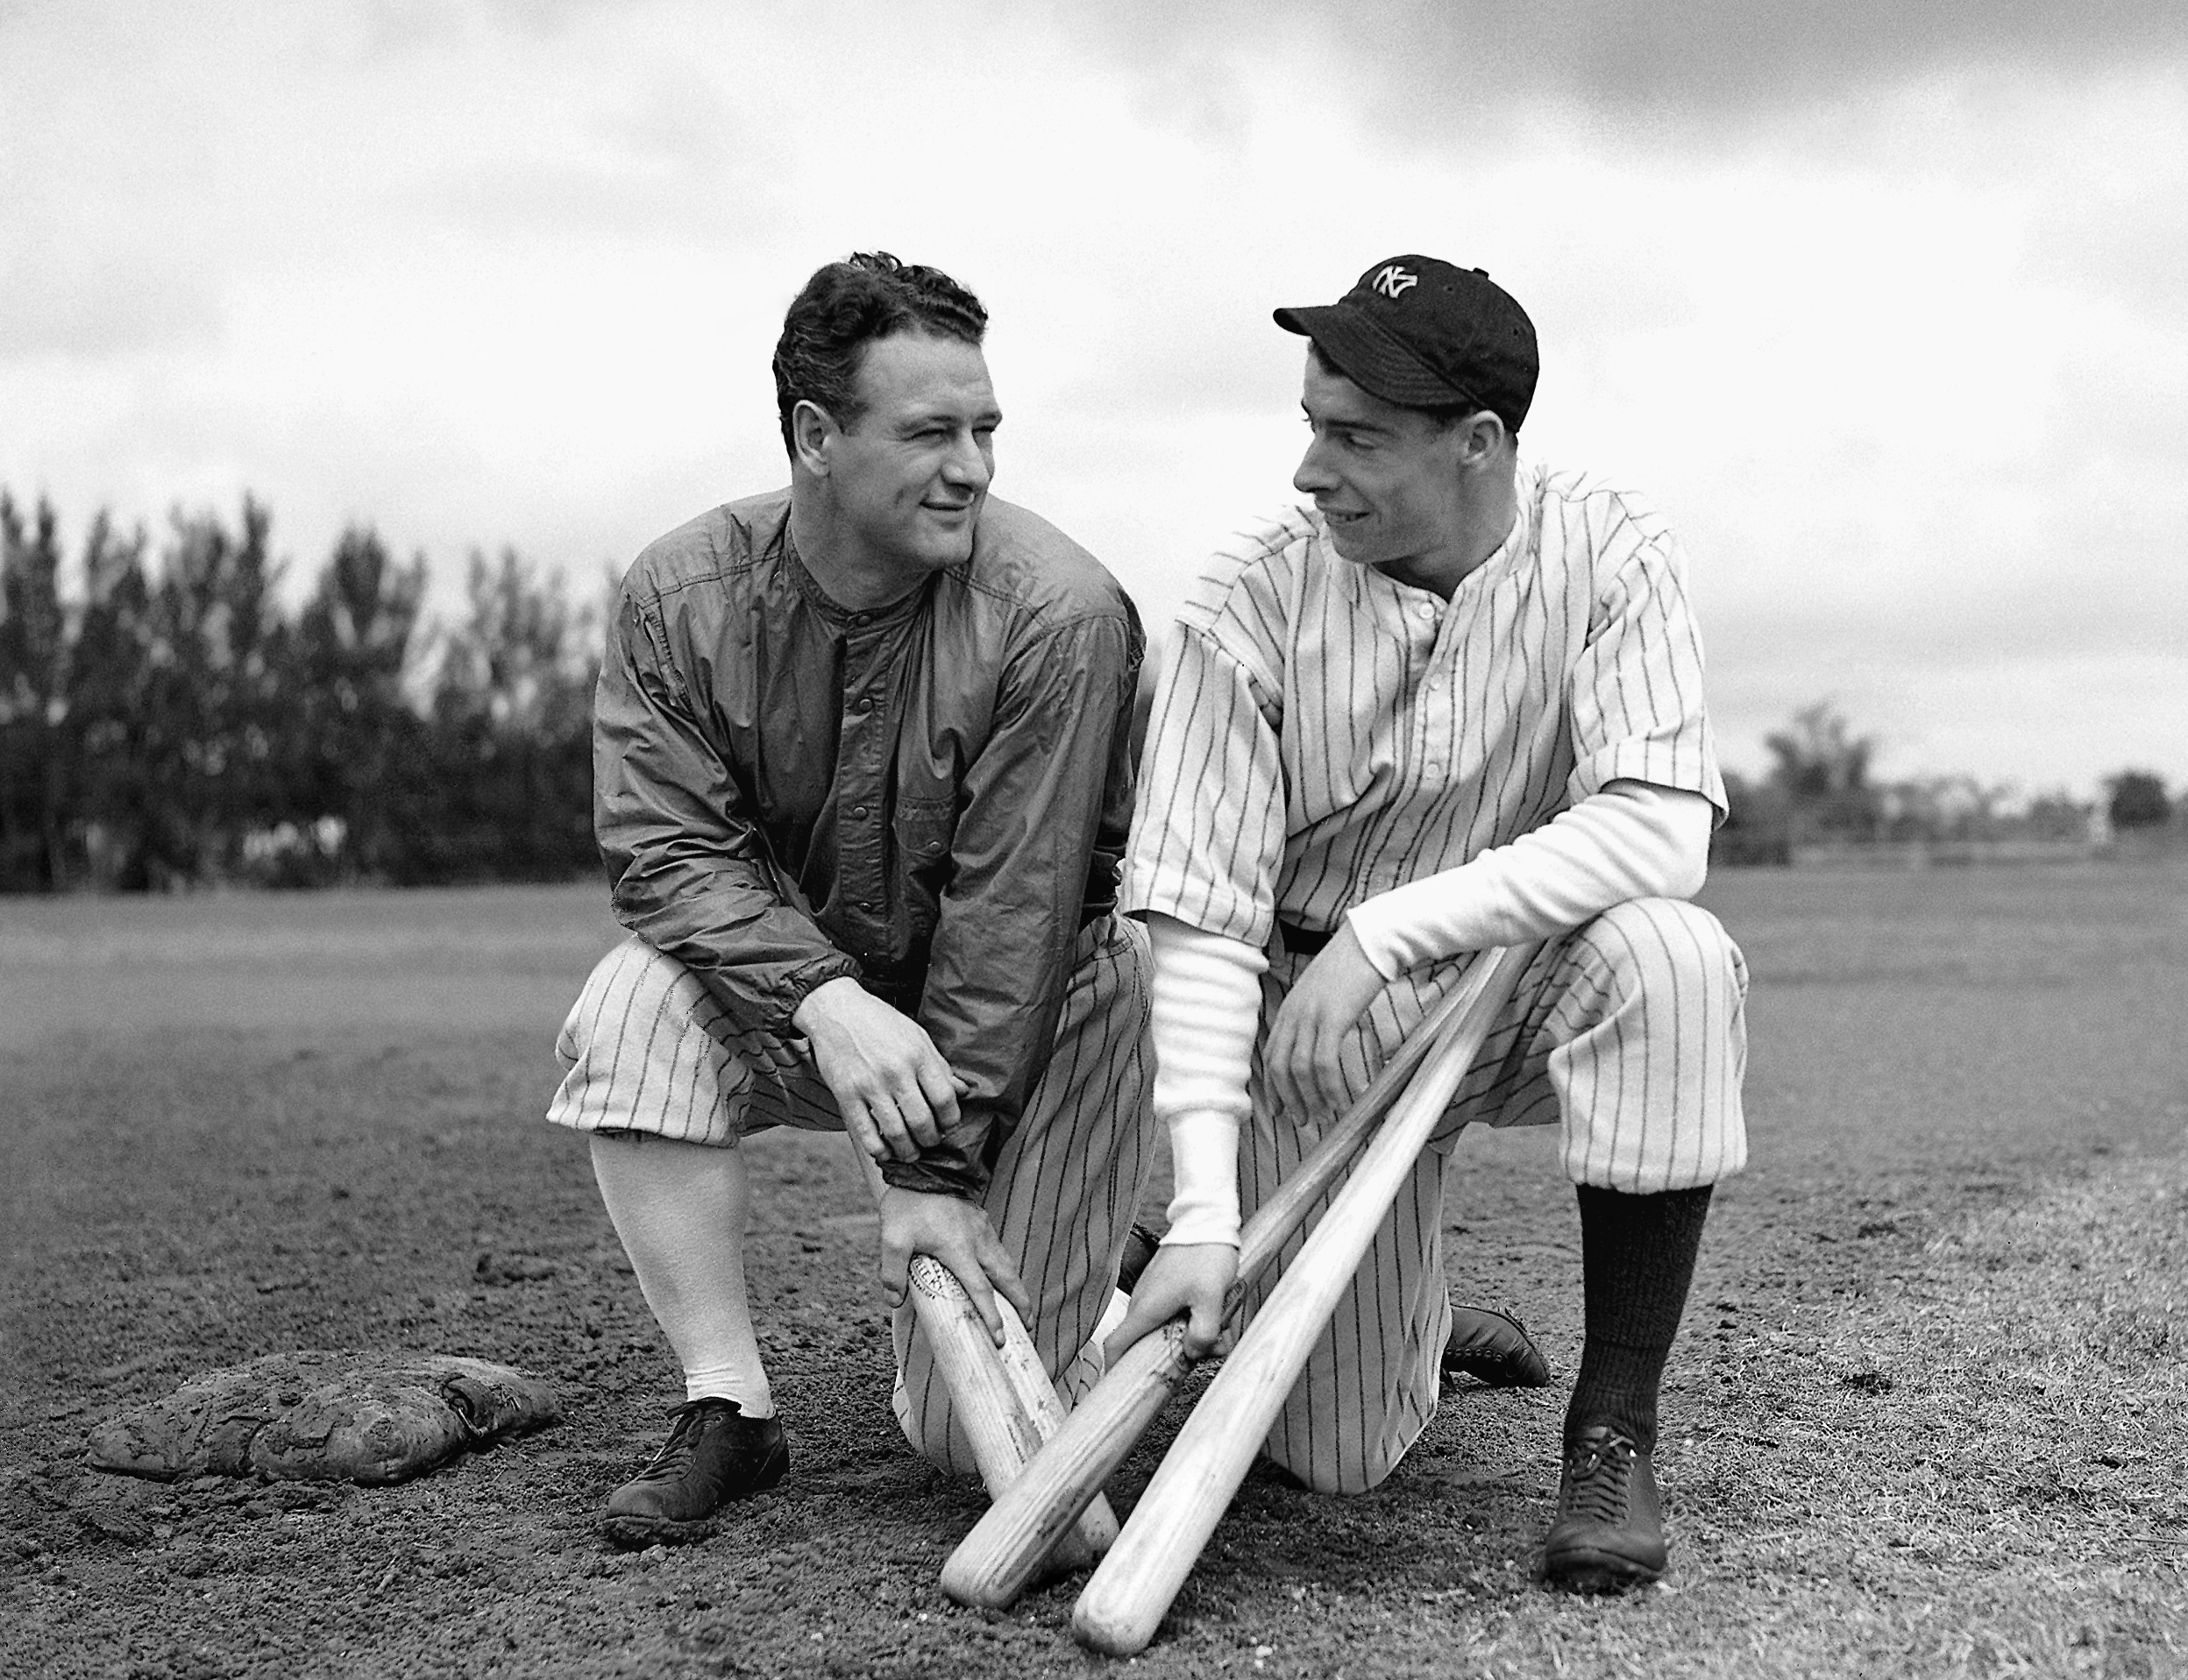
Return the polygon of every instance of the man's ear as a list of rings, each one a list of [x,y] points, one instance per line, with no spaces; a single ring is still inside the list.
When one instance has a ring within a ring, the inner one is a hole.
[[[1509,434],[1502,420],[1493,412],[1485,409],[1473,415],[1461,422],[1460,460],[1467,466],[1478,466],[1494,458]]]
[[[791,436],[798,464],[813,476],[827,477],[830,470],[828,443],[840,430],[828,414],[809,400],[800,400],[794,405],[791,417]]]

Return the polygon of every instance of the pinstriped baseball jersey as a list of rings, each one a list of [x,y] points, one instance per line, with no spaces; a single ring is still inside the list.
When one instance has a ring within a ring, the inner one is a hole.
[[[1155,700],[1122,903],[1126,910],[1163,912],[1210,932],[1264,945],[1277,918],[1310,930],[1330,929],[1351,904],[1517,838],[1618,777],[1700,792],[1723,811],[1724,793],[1702,696],[1702,657],[1675,542],[1660,516],[1634,495],[1578,475],[1521,465],[1517,518],[1507,541],[1445,600],[1339,556],[1313,510],[1300,507],[1222,550],[1188,599]]]
[[[1617,779],[1701,793],[1722,812],[1725,798],[1702,697],[1702,662],[1677,549],[1662,521],[1636,498],[1579,476],[1520,468],[1514,529],[1446,601],[1336,555],[1318,514],[1301,507],[1218,554],[1183,612],[1154,702],[1120,903],[1271,949],[1240,1145],[1240,1209],[1249,1216],[1289,1174],[1317,1134],[1312,1117],[1277,1110],[1262,1063],[1268,1027],[1310,958],[1275,940],[1275,925],[1329,930],[1352,905],[1517,839]],[[1385,1478],[1433,1414],[1449,1316],[1440,1218],[1458,1131],[1467,1124],[1562,1124],[1561,1165],[1574,1180],[1640,1194],[1715,1182],[1744,1166],[1744,968],[1737,948],[1708,913],[1670,898],[1634,898],[1544,944],[1318,1342],[1266,1443],[1272,1459],[1320,1490],[1359,1492]],[[1339,1051],[1345,1083],[1355,1094],[1468,967],[1466,954],[1407,972],[1378,995]],[[1272,1283],[1247,1293],[1250,1313]]]

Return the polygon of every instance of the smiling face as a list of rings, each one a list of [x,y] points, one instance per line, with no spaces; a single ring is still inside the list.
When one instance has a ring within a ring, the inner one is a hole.
[[[832,564],[885,586],[891,579],[908,589],[929,573],[963,563],[971,556],[977,523],[994,471],[993,435],[1001,417],[981,349],[955,337],[907,330],[872,341],[865,348],[856,379],[859,415],[847,429],[803,404],[804,436],[825,466]]]
[[[1312,496],[1339,555],[1350,563],[1382,567],[1404,581],[1440,571],[1467,536],[1466,429],[1386,401],[1362,389],[1309,351],[1302,405],[1313,437],[1292,481],[1297,489]]]

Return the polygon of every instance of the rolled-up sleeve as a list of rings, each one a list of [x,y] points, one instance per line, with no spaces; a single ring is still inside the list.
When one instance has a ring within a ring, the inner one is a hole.
[[[856,961],[831,942],[770,854],[746,792],[706,728],[668,651],[666,631],[657,603],[627,582],[609,635],[596,697],[594,739],[595,825],[617,918],[629,930],[692,971],[721,1004],[741,1035],[776,1043],[792,1035],[791,1016],[812,990],[830,979],[861,972]]]
[[[970,1087],[960,1098],[960,1123],[916,1161],[884,1163],[884,1178],[900,1187],[978,1198],[1048,1060],[1105,815],[1129,787],[1129,725],[1142,648],[1139,626],[1128,609],[1069,622],[1027,643],[1003,670],[991,733],[965,772],[948,885],[942,895],[919,1017],[942,1056]]]
[[[1573,804],[1599,792],[1615,780],[1627,779],[1703,795],[1723,821],[1727,802],[1704,697],[1702,643],[1688,599],[1683,563],[1667,532],[1639,544],[1609,578],[1595,602],[1586,647],[1567,674],[1566,688],[1575,763],[1567,784]]]

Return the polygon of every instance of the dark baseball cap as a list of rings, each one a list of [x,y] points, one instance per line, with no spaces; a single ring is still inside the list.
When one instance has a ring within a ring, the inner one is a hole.
[[[1517,302],[1481,269],[1463,269],[1431,258],[1408,253],[1376,264],[1334,305],[1276,308],[1273,319],[1286,330],[1309,337],[1339,372],[1371,393],[1402,407],[1425,408],[1470,403],[1495,413],[1515,432],[1529,410],[1538,372],[1536,335],[1531,322]]]

